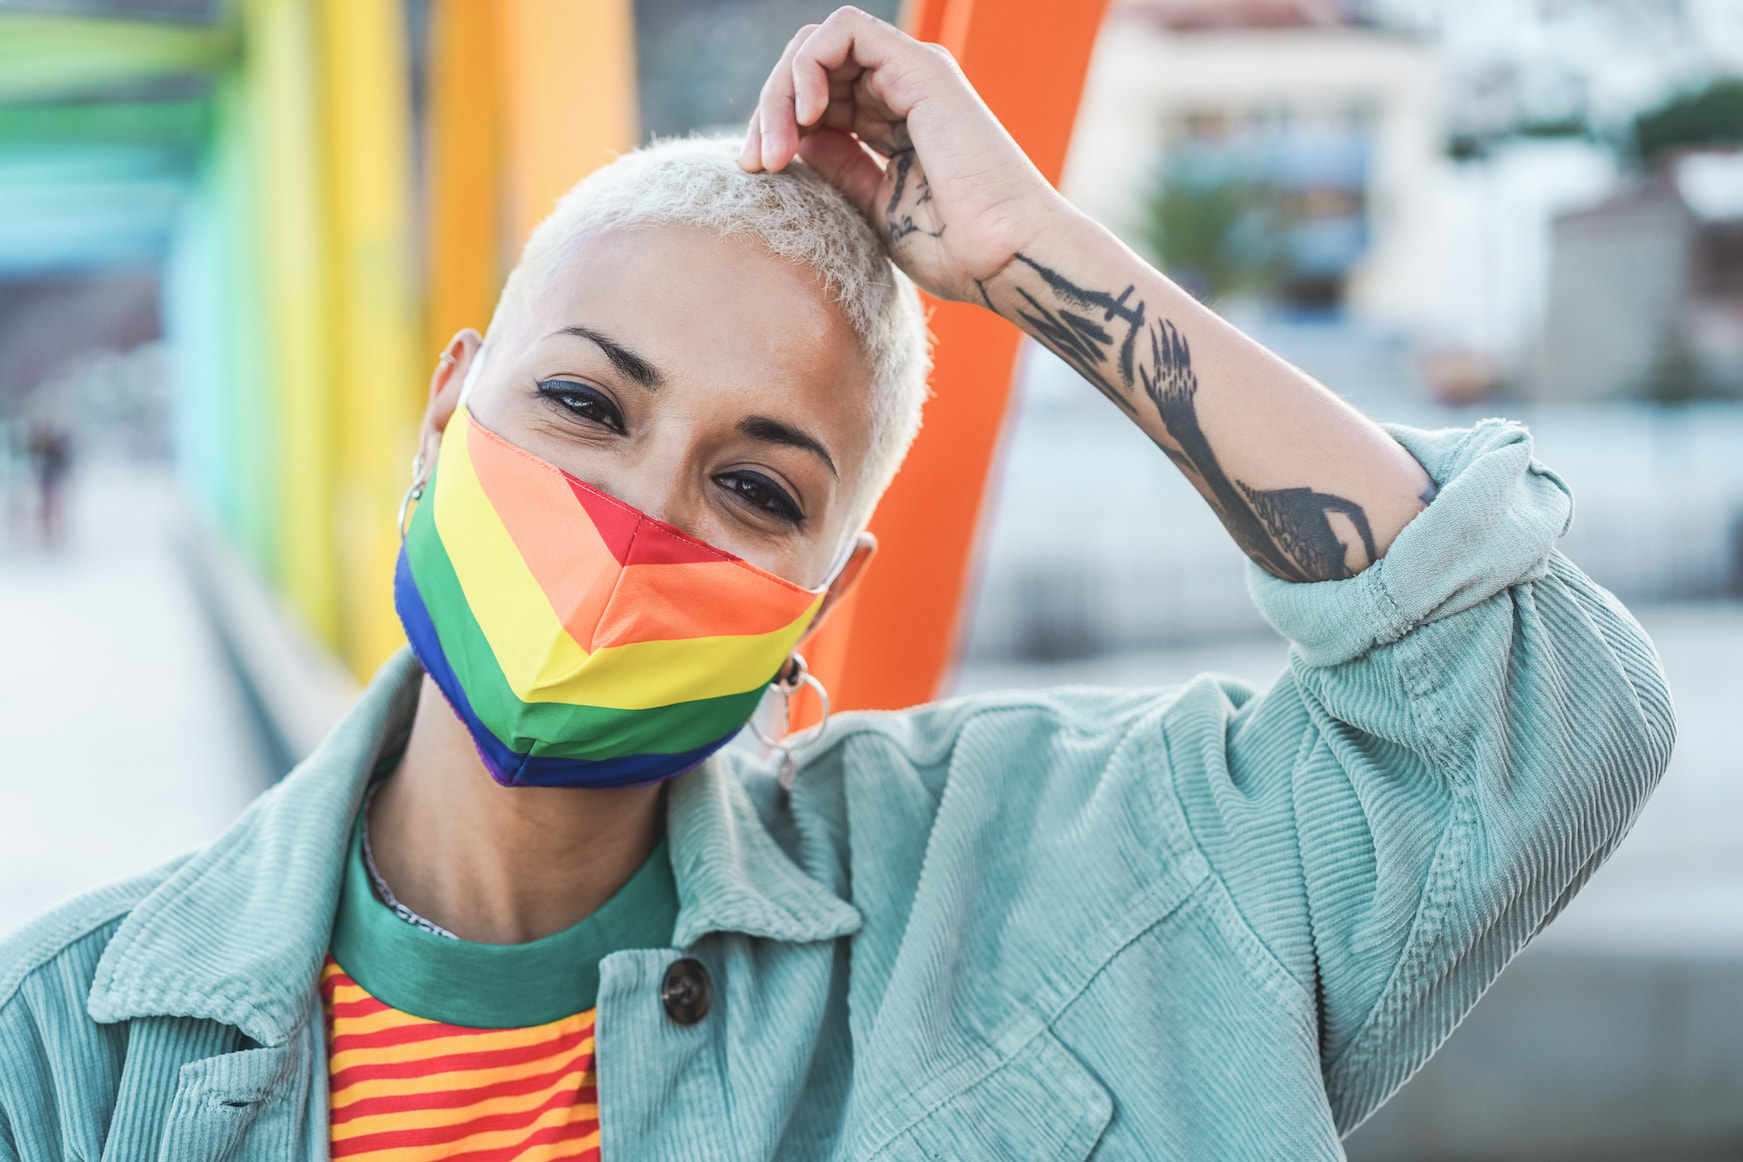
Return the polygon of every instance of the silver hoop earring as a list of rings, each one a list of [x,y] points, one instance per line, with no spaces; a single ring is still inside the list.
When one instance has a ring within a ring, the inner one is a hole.
[[[414,456],[412,467],[413,482],[402,498],[398,509],[397,526],[403,541],[406,533],[406,523],[407,513],[412,502],[421,500],[424,494],[425,484],[423,477],[423,457],[421,451]]]
[[[810,672],[803,656],[795,652],[788,667],[770,683],[770,688],[783,696],[789,723],[791,697],[806,685],[815,690],[822,704],[822,716],[817,724],[798,735],[777,740],[771,738],[760,729],[753,718],[748,724],[753,735],[766,747],[781,754],[778,779],[783,789],[791,790],[798,768],[793,752],[794,748],[820,737],[826,728],[830,715],[829,695],[821,681]]]

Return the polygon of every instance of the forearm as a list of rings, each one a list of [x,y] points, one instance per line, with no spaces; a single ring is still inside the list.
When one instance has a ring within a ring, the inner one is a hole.
[[[1314,381],[1238,333],[1062,200],[1007,135],[949,57],[854,8],[844,8],[795,36],[764,87],[740,160],[748,170],[779,170],[797,154],[846,194],[886,239],[893,260],[922,287],[946,299],[978,299],[1046,344],[1073,365],[1139,424],[1196,485],[1250,558],[1281,579],[1311,581],[1350,576],[1372,565],[1433,493],[1422,468],[1387,435]],[[891,159],[881,166],[867,149]]]
[[[1236,330],[1086,218],[1066,213],[1057,228],[1042,233],[999,274],[976,285],[983,304],[1017,324],[1079,371],[1143,430],[1191,480],[1247,555],[1272,574],[1294,582],[1351,577],[1385,554],[1396,534],[1433,498],[1434,484],[1416,461],[1380,428],[1318,383]]]

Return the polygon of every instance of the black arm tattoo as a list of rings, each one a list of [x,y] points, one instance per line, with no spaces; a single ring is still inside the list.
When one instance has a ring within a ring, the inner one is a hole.
[[[1036,272],[1057,296],[1081,308],[1104,311],[1103,322],[1112,323],[1117,319],[1126,325],[1126,333],[1120,344],[1118,367],[1122,381],[1129,392],[1133,379],[1135,346],[1138,334],[1145,324],[1145,305],[1140,301],[1135,307],[1127,304],[1136,289],[1131,284],[1116,297],[1100,292],[1087,291],[1074,285],[1053,271],[1019,253],[1013,257]]]
[[[1349,520],[1362,542],[1367,563],[1375,560],[1378,554],[1365,511],[1352,501],[1303,487],[1261,491],[1242,484],[1241,488],[1249,503],[1286,555],[1300,565],[1303,572],[1310,578],[1334,578],[1346,575],[1346,548],[1329,521],[1331,513],[1341,514]]]
[[[1106,362],[1105,350],[1113,338],[1094,321],[1067,310],[1052,311],[1040,303],[1028,291],[1018,288],[1027,308],[1017,308],[1017,320],[1075,368],[1085,379],[1130,415],[1137,415],[1136,406],[1111,381],[1101,365]]]
[[[885,209],[886,246],[893,250],[908,237],[917,234],[936,239],[943,235],[945,227],[941,222],[935,230],[928,230],[917,221],[912,211],[932,201],[932,191],[923,169],[913,178],[913,171],[917,155],[903,122],[891,126],[891,141],[876,146],[888,159],[893,179],[891,193]],[[912,176],[915,196],[910,211],[899,213]]]
[[[1094,386],[1135,418],[1138,412],[1133,400],[1140,388],[1157,413],[1174,446],[1158,441],[1159,447],[1199,486],[1238,545],[1256,563],[1281,579],[1302,582],[1344,578],[1374,562],[1378,555],[1369,520],[1360,504],[1304,486],[1264,491],[1227,476],[1199,422],[1196,407],[1198,383],[1188,343],[1170,320],[1150,317],[1131,285],[1117,295],[1081,288],[1053,270],[1020,253],[1013,260],[1039,276],[1039,287],[1016,287],[1015,319],[1075,368]],[[1365,554],[1355,570],[1349,566],[1349,548],[1332,522],[1348,523]],[[992,305],[985,287],[980,287],[983,300]]]

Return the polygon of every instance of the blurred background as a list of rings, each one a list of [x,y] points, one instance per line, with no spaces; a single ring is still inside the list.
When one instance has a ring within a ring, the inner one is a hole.
[[[503,0],[505,19],[478,0],[0,0],[0,749],[0,931],[79,891],[206,841],[316,743],[399,636],[387,593],[397,506],[433,355],[459,325],[481,326],[524,231],[593,159],[652,135],[739,126],[786,38],[830,9],[826,0]],[[1673,769],[1613,862],[1513,966],[1436,1059],[1347,1144],[1359,1159],[1743,1159],[1743,407],[1743,0],[1114,0],[1099,32],[1061,184],[1068,196],[1224,314],[1379,419],[1438,428],[1499,414],[1524,421],[1579,500],[1564,551],[1636,610],[1660,648],[1682,719]],[[1247,600],[1241,554],[1165,458],[1056,359],[1025,343],[979,532],[947,693],[1074,682],[1164,686],[1210,668],[1268,685],[1287,652]],[[554,46],[586,45],[589,68],[529,68]],[[895,0],[862,5],[897,20]]]

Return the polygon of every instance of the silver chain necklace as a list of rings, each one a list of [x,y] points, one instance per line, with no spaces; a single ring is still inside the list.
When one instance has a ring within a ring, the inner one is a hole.
[[[458,936],[445,928],[423,917],[399,901],[380,874],[373,858],[369,834],[368,814],[375,792],[373,787],[363,803],[362,842],[364,862],[375,892],[398,918],[424,931],[443,937],[458,940]]]

